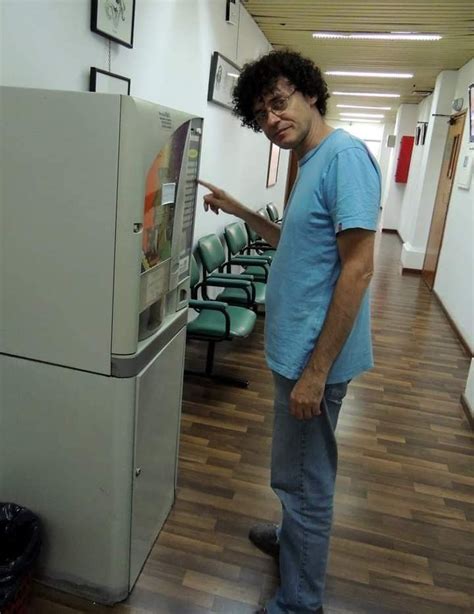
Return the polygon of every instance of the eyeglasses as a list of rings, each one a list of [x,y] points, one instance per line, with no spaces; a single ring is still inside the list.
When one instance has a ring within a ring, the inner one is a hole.
[[[267,120],[269,112],[271,112],[275,115],[279,116],[287,109],[289,105],[289,101],[291,97],[297,90],[295,88],[289,95],[285,96],[279,96],[275,97],[268,102],[264,107],[264,108],[256,112],[254,116],[256,123],[260,125],[264,124]]]

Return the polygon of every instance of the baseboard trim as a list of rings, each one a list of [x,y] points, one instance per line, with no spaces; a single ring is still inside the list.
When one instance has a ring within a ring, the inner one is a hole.
[[[465,396],[463,392],[460,397],[460,402],[467,419],[470,426],[473,431],[474,431],[474,417],[472,413],[471,412],[469,405]]]
[[[473,358],[473,349],[469,345],[467,341],[463,336],[457,327],[447,310],[439,296],[433,288],[432,292],[445,315],[450,325],[458,338],[459,342],[465,351],[467,356]]]
[[[402,267],[401,270],[402,276],[403,274],[416,275],[420,275],[422,271],[419,269],[408,268]]]
[[[397,229],[382,228],[382,233],[393,234],[394,234],[398,237],[399,241],[403,244],[404,242],[401,237]]]

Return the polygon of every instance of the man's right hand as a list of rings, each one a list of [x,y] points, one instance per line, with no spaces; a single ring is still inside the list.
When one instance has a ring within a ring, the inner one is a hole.
[[[211,191],[203,197],[204,203],[204,207],[206,211],[210,208],[215,214],[218,214],[220,210],[233,215],[240,217],[240,213],[246,208],[235,199],[223,190],[207,182],[201,180],[197,180],[198,183]]]
[[[257,232],[266,241],[272,246],[276,247],[279,241],[281,230],[280,226],[267,218],[248,208],[221,189],[207,182],[197,179],[197,183],[209,189],[210,193],[204,195],[204,207],[206,211],[210,208],[214,213],[218,214],[220,210],[226,213],[236,216],[245,222]]]

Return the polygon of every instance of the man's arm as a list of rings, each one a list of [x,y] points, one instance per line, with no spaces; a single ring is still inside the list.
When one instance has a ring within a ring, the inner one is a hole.
[[[351,331],[363,298],[373,274],[373,259],[375,232],[357,228],[342,231],[336,236],[341,265],[341,270],[321,333],[314,350],[304,370],[292,392],[290,402],[290,411],[297,419],[308,419],[321,413],[320,406],[329,370],[343,346]]]
[[[213,212],[218,214],[220,210],[238,217],[248,224],[254,231],[273,247],[277,247],[280,236],[280,226],[243,205],[223,190],[207,182],[199,180],[197,182],[212,191],[204,196],[204,205],[206,210],[210,207]]]

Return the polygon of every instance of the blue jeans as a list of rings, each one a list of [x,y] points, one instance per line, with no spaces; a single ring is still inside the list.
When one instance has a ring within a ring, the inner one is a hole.
[[[333,498],[337,467],[337,446],[334,434],[342,402],[347,390],[348,382],[326,385],[320,415],[308,420],[298,420],[291,415],[289,409],[290,394],[296,382],[274,373],[275,397],[271,476],[271,484],[282,505],[282,519],[279,531],[281,584],[276,594],[266,606],[269,614],[310,614],[322,606],[333,511]]]

